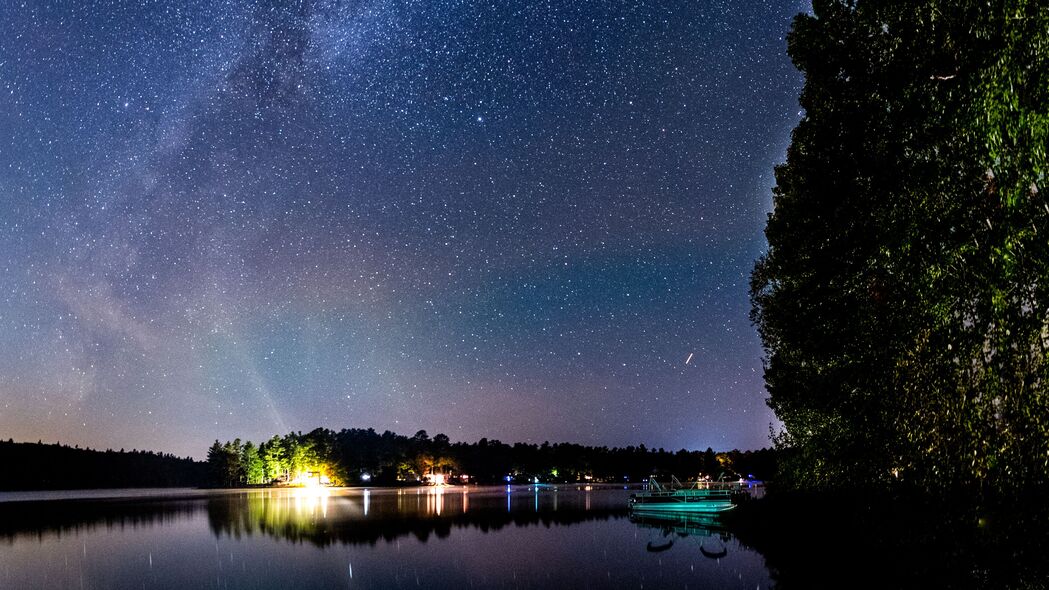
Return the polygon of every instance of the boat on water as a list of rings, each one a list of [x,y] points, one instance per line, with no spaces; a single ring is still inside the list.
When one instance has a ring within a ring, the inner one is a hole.
[[[676,478],[672,478],[672,483],[667,486],[661,485],[654,479],[650,479],[648,489],[631,495],[628,502],[633,513],[718,513],[733,509],[748,493],[742,484],[726,482],[709,482],[697,481],[688,486],[681,484]]]

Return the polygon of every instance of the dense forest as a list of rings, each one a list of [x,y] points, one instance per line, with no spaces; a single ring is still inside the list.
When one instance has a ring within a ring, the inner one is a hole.
[[[644,445],[612,448],[583,446],[569,443],[511,444],[485,439],[473,443],[451,442],[445,434],[431,437],[423,430],[410,437],[387,431],[380,434],[372,429],[346,429],[336,432],[324,428],[307,433],[293,433],[277,436],[258,444],[237,440],[225,443],[215,442],[208,451],[209,472],[215,485],[230,486],[267,484],[276,481],[293,481],[307,474],[322,475],[336,484],[355,485],[368,482],[379,484],[415,483],[439,473],[460,480],[466,474],[470,483],[526,482],[639,481],[652,475],[693,479],[703,476],[737,478],[741,476],[763,479],[771,476],[776,466],[772,450],[732,452],[649,450]]]
[[[779,439],[785,484],[801,489],[887,488],[997,496],[1049,482],[1049,159],[1049,4],[1043,0],[878,2],[858,0],[814,0],[812,13],[798,15],[788,38],[788,53],[806,78],[800,102],[805,114],[793,133],[785,164],[777,168],[774,207],[766,229],[769,248],[752,273],[753,316],[767,352],[766,380],[771,406],[786,427]]]
[[[568,443],[510,444],[482,439],[475,443],[452,442],[443,433],[431,437],[423,430],[410,437],[371,429],[315,430],[308,433],[291,433],[256,444],[237,440],[223,444],[216,441],[209,450],[207,462],[148,451],[100,451],[54,444],[0,441],[0,460],[9,473],[0,480],[0,490],[142,487],[226,487],[292,482],[307,474],[324,476],[337,485],[414,485],[432,474],[469,475],[469,480],[455,479],[456,483],[505,483],[508,475],[513,483],[594,481],[607,482],[639,481],[651,475],[693,479],[705,474],[713,478],[749,476],[760,479],[769,478],[776,467],[773,450],[721,452],[648,450],[644,445],[619,448],[591,447]]]
[[[101,451],[65,446],[58,443],[17,443],[12,440],[0,441],[0,464],[5,465],[5,474],[0,480],[0,489],[11,490],[142,487],[189,487],[205,485],[209,482],[206,465],[192,459],[146,451]]]

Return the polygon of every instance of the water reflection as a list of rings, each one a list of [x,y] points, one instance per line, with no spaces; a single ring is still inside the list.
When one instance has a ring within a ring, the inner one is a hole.
[[[150,499],[92,499],[68,501],[0,503],[0,538],[39,537],[89,531],[99,526],[111,531],[144,526],[162,526],[205,514],[209,530],[217,537],[239,538],[258,535],[324,546],[334,543],[369,544],[410,535],[424,542],[432,536],[445,539],[454,528],[472,527],[484,532],[499,530],[507,526],[566,525],[597,520],[620,519],[628,516],[623,493],[607,489],[597,491],[591,486],[559,488],[532,486],[497,488],[441,487],[398,489],[347,489],[313,488],[272,489],[219,493],[202,492],[189,496]],[[628,519],[644,532],[658,531],[665,537],[712,537],[728,540],[732,537],[716,517],[707,515],[672,516],[631,514]]]
[[[670,523],[628,518],[625,489],[516,486],[487,488],[337,489],[261,490],[198,494],[173,498],[13,503],[0,503],[0,588],[44,587],[261,588],[316,587],[431,588],[523,588],[688,587],[765,588],[770,582],[760,554],[744,549],[714,524],[701,522]],[[687,544],[704,537],[708,543],[697,548]]]
[[[159,502],[138,500],[121,501],[103,500],[72,500],[37,502],[32,501],[5,503],[0,503],[0,538],[12,542],[19,537],[42,538],[48,535],[78,534],[101,528],[112,530],[150,526],[162,526],[193,518],[203,508],[202,495],[195,499],[172,499]]]
[[[647,551],[656,553],[668,550],[673,547],[676,541],[679,545],[684,541],[692,541],[704,558],[719,559],[728,555],[728,544],[733,541],[733,537],[717,515],[695,514],[666,514],[640,515],[631,513],[630,520],[642,529],[649,530],[652,534],[646,546]]]
[[[488,488],[328,489],[183,492],[171,497],[88,498],[57,501],[0,502],[0,588],[500,588],[599,588],[610,587],[805,588],[835,586],[1031,588],[1045,587],[1047,537],[1042,520],[1024,526],[1003,520],[943,521],[920,512],[885,520],[861,516],[848,519],[823,506],[791,504],[787,510],[748,512],[752,522],[695,515],[678,518],[627,514],[625,489],[502,487]]]
[[[377,490],[329,491],[323,488],[298,491],[280,490],[265,490],[234,496],[220,496],[206,499],[206,510],[209,527],[216,536],[238,537],[260,535],[323,546],[334,544],[371,544],[410,535],[423,542],[434,536],[440,539],[447,538],[453,529],[471,527],[485,532],[499,530],[507,526],[565,525],[596,520],[618,519],[627,517],[626,505],[618,493],[598,506],[592,504],[589,491],[567,504],[557,499],[567,491],[520,488],[501,492],[480,488],[431,487],[394,490]],[[505,496],[505,510],[498,508]],[[521,502],[526,496],[531,502]]]

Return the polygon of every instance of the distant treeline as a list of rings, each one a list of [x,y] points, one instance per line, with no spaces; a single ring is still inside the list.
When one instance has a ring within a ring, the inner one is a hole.
[[[277,436],[259,444],[239,440],[211,445],[206,462],[149,451],[93,450],[53,443],[0,441],[0,462],[7,472],[0,480],[0,490],[142,487],[185,487],[263,485],[279,481],[292,481],[306,474],[323,474],[335,484],[410,485],[435,474],[468,475],[470,483],[503,483],[509,475],[513,483],[538,481],[547,483],[640,481],[650,476],[685,479],[751,476],[757,479],[770,479],[775,471],[775,454],[771,449],[727,452],[649,449],[645,445],[608,448],[565,443],[526,444],[484,439],[474,443],[451,442],[445,434],[430,436],[423,430],[410,437],[387,431],[380,434],[373,429],[316,430]]]
[[[0,477],[0,490],[13,490],[137,487],[173,487],[206,485],[209,481],[206,464],[192,459],[146,451],[100,451],[62,445],[38,443],[17,443],[12,440],[0,441],[0,464],[5,467],[4,477]]]
[[[387,431],[380,434],[373,429],[345,429],[337,432],[326,429],[317,429],[305,434],[300,432],[274,437],[259,444],[237,440],[224,443],[215,440],[208,453],[208,467],[213,484],[222,486],[257,485],[322,475],[338,485],[414,483],[436,474],[467,475],[472,483],[520,482],[639,481],[650,476],[669,478],[672,474],[683,480],[705,476],[735,479],[742,476],[763,479],[771,478],[776,470],[773,450],[727,452],[649,449],[643,445],[610,448],[585,446],[571,443],[509,444],[484,438],[475,443],[452,443],[444,433],[430,437],[424,430],[410,437]]]

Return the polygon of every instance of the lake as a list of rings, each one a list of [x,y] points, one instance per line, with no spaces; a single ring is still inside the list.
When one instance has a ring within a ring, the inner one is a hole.
[[[227,589],[301,588],[736,588],[754,590],[772,586],[762,555],[740,545],[716,520],[662,521],[632,519],[625,506],[630,491],[622,487],[558,486],[515,486],[388,489],[137,490],[119,491],[0,493],[0,588],[95,589],[126,588],[204,588]]]

